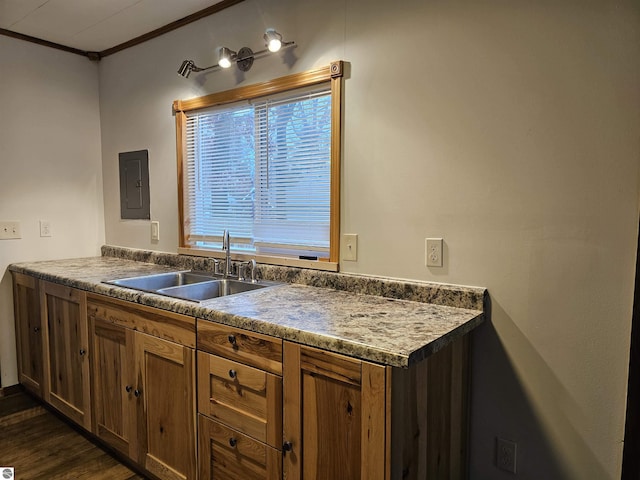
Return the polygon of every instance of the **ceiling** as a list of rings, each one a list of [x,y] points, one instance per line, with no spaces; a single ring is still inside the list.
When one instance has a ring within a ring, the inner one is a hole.
[[[0,28],[23,35],[88,52],[102,52],[123,44],[136,38],[218,4],[231,3],[220,0],[0,0]]]

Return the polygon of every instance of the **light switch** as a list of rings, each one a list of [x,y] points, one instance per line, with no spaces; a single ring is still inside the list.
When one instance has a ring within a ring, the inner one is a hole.
[[[152,221],[151,224],[151,240],[154,241],[159,241],[159,221]]]
[[[348,261],[357,261],[357,234],[343,234],[343,243],[342,256],[343,260]]]

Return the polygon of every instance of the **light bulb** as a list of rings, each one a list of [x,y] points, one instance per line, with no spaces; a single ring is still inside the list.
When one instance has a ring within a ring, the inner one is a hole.
[[[219,55],[219,60],[218,65],[223,68],[230,68],[232,59],[237,55],[227,47],[221,47]]]
[[[268,50],[272,52],[276,52],[279,51],[282,45],[282,36],[277,32],[273,29],[268,29],[265,34],[264,37]]]

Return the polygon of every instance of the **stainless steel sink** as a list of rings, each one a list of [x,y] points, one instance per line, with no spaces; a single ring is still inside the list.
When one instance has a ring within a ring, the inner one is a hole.
[[[221,279],[212,281],[168,288],[158,290],[157,293],[188,300],[198,301],[202,301],[223,296],[232,295],[265,288],[271,286],[279,285],[274,282],[266,282],[254,283],[243,281],[228,279]]]
[[[180,286],[197,283],[211,281],[213,277],[187,271],[179,271],[160,274],[156,274],[106,281],[106,283],[128,288],[151,292],[156,292],[161,289]]]
[[[238,294],[275,286],[284,285],[280,282],[264,281],[255,282],[233,279],[224,279],[217,275],[187,271],[181,271],[149,275],[104,281],[104,283],[187,300],[199,302],[224,296]]]

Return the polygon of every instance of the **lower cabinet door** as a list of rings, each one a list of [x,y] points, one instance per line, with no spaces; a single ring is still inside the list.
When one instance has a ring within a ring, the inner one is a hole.
[[[385,367],[352,358],[284,341],[283,378],[284,391],[283,448],[283,467],[285,480],[383,480],[385,476]]]
[[[191,348],[144,334],[136,332],[135,340],[136,358],[136,385],[134,394],[137,404],[138,425],[137,446],[139,453],[139,462],[146,469],[159,478],[169,480],[187,480],[196,478],[196,440],[195,427],[196,421],[195,398],[195,351]]]
[[[44,399],[66,416],[86,429],[92,431],[90,391],[90,367],[89,356],[86,296],[85,292],[69,287],[40,280],[39,289],[43,330],[44,371],[48,373],[43,376],[44,392]]]
[[[14,310],[15,319],[18,373],[20,383],[33,393],[40,397],[42,396],[43,357],[42,346],[42,335],[39,298],[38,280],[33,277],[13,272]]]
[[[199,414],[199,480],[280,480],[282,468],[282,455],[280,451],[239,432],[207,417]]]
[[[134,362],[134,331],[114,324],[97,317],[90,317],[90,334],[92,345],[92,367],[94,428],[95,434],[121,452],[134,458],[136,457],[135,446],[136,422],[135,407],[133,366]]]

